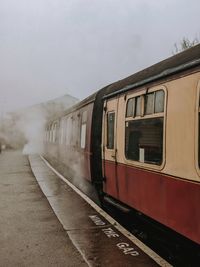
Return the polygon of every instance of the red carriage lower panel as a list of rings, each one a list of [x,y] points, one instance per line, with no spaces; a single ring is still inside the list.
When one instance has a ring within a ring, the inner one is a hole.
[[[103,167],[105,175],[106,181],[104,184],[104,189],[103,187],[104,192],[105,192],[111,196],[117,199],[118,197],[117,179],[116,171],[117,171],[116,165],[109,161],[106,161],[106,164],[103,163]]]
[[[106,184],[105,188],[107,193],[111,192],[112,194],[113,188],[118,188],[118,194],[116,198],[130,206],[142,212],[150,217],[171,228],[192,240],[200,244],[200,184],[172,177],[158,173],[148,171],[120,164],[115,165],[113,162],[105,162],[107,172],[106,179]],[[109,176],[108,174],[113,172],[116,166],[117,174],[114,179],[113,175]],[[116,179],[116,184],[112,186],[112,184]],[[114,197],[116,195],[110,194]],[[108,189],[110,185],[111,189]]]

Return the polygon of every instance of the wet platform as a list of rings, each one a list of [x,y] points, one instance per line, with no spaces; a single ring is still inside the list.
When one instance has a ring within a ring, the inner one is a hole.
[[[4,151],[0,156],[0,267],[15,267],[36,266],[34,267],[57,266],[62,267],[88,266],[80,253],[76,248],[63,228],[41,190],[31,170],[27,156],[23,156],[20,152]]]
[[[117,223],[108,215],[86,197],[63,177],[56,174],[38,155],[31,155],[29,158],[32,170],[41,188],[48,200],[51,206],[67,234],[70,238],[72,242],[89,266],[128,267],[128,266],[141,267],[166,266],[170,266],[169,264],[149,249]]]

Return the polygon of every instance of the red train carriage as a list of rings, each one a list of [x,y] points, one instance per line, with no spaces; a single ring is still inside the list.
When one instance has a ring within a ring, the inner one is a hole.
[[[79,188],[92,198],[95,202],[99,203],[99,200],[95,190],[92,184],[91,165],[91,159],[92,155],[91,146],[91,130],[92,118],[94,101],[96,93],[70,109],[64,114],[59,119],[53,120],[47,124],[45,136],[44,155],[49,162],[54,166],[72,182]]]
[[[112,84],[100,90],[95,94],[68,111],[63,117],[56,120],[48,126],[46,144],[46,156],[52,163],[56,163],[58,169],[73,180],[78,187],[85,191],[85,184],[90,185],[86,193],[91,195],[93,185],[99,193],[100,198],[114,204],[119,203],[140,212],[200,245],[200,212],[199,205],[200,201],[199,138],[200,53],[200,44],[190,49],[129,77]],[[66,142],[67,138],[71,138],[69,144]],[[92,198],[97,201],[96,195]],[[87,111],[87,116],[83,114]]]

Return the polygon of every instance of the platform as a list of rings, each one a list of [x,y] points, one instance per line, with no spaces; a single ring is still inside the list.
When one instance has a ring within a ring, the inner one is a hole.
[[[0,256],[0,266],[12,267],[17,266],[23,267],[28,266],[46,267],[44,266],[74,267],[78,266],[127,267],[138,267],[171,266],[146,247],[139,241],[124,229],[94,203],[72,185],[63,177],[59,174],[56,174],[38,155],[33,155],[29,156],[30,164],[27,156],[23,155],[18,151],[4,151],[0,156]]]
[[[42,190],[46,196],[51,206],[71,240],[89,266],[99,266],[118,267],[127,266],[141,267],[166,266],[170,266],[170,265],[129,233],[93,202],[71,184],[67,179],[48,167],[52,167],[39,156],[35,155],[31,155],[29,158],[32,170]]]
[[[31,170],[27,156],[22,155],[19,151],[3,151],[0,155],[0,266],[4,267],[35,267],[56,266],[63,267],[88,266],[80,253],[73,244],[54,213],[46,198],[42,192]]]

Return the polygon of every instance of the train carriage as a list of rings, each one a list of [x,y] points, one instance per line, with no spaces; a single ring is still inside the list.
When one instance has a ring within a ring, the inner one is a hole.
[[[93,110],[95,95],[97,94],[94,94],[76,105],[68,110],[60,117],[47,122],[45,133],[44,152],[44,157],[59,171],[64,175],[74,184],[92,198],[95,202],[100,203],[98,197],[94,188],[92,184],[92,178],[91,163],[92,159],[91,142],[91,130]]]
[[[58,169],[68,177],[75,180],[75,184],[84,191],[84,184],[90,184],[90,189],[86,192],[89,196],[95,187],[100,199],[126,209],[133,209],[166,226],[196,243],[200,245],[200,211],[199,207],[200,197],[199,123],[200,73],[200,45],[196,46],[129,77],[109,85],[68,111],[63,117],[58,119],[59,123],[59,136],[57,141],[53,142],[53,135],[50,130],[56,119],[48,125],[45,156],[52,162],[56,163]],[[67,127],[64,122],[65,116],[74,118],[77,123]],[[69,135],[72,140],[67,147],[62,140]],[[83,110],[87,110],[88,117],[84,119]],[[91,197],[97,202],[96,194]],[[53,152],[52,146],[58,150]],[[72,159],[77,163],[72,165]]]
[[[198,148],[198,118],[197,120],[199,105],[199,87],[200,73],[194,73],[183,77],[157,85],[150,86],[148,89],[144,87],[139,90],[131,91],[126,95],[120,95],[105,101],[106,112],[104,116],[103,144],[102,157],[104,169],[104,191],[106,194],[162,223],[195,241],[200,243],[200,211],[197,204],[200,200],[199,168],[197,146]]]

